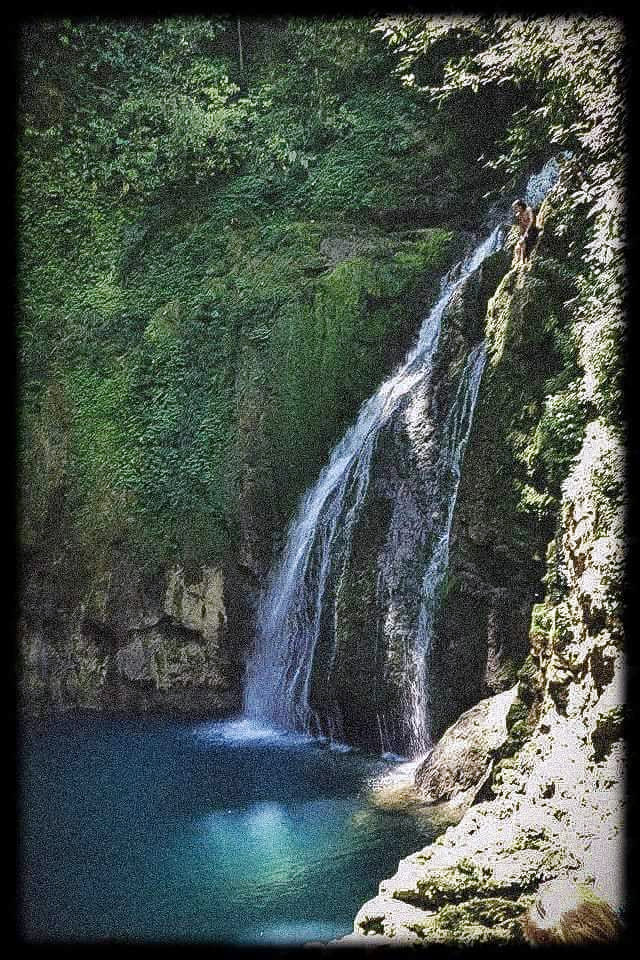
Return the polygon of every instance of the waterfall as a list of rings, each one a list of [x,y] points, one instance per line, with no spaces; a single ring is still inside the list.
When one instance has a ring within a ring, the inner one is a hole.
[[[500,225],[442,279],[439,299],[423,322],[415,345],[399,368],[362,407],[356,421],[337,444],[316,483],[304,494],[297,514],[290,525],[283,553],[259,601],[255,647],[247,667],[244,716],[282,728],[338,739],[345,737],[344,710],[332,694],[340,628],[338,598],[349,566],[354,537],[367,498],[378,441],[384,430],[392,430],[399,417],[410,434],[414,406],[433,392],[432,373],[439,346],[442,321],[456,291],[490,254],[500,248],[504,239]],[[376,602],[385,615],[371,623],[371,641],[384,667],[385,651],[393,650],[403,663],[402,696],[394,717],[375,711],[374,734],[381,750],[399,750],[416,757],[429,746],[429,692],[426,672],[434,620],[448,564],[449,539],[462,462],[485,361],[484,345],[480,342],[469,352],[458,376],[452,400],[433,425],[431,450],[437,447],[419,479],[425,491],[419,510],[401,482],[393,493],[393,506],[386,537],[377,562]],[[405,566],[420,563],[420,592],[409,622],[400,605]],[[526,198],[538,204],[557,176],[557,164],[552,160],[529,182]],[[324,696],[313,695],[314,684]]]

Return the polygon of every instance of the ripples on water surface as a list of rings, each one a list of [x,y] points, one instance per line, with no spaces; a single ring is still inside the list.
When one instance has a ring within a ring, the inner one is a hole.
[[[21,738],[20,897],[23,936],[32,940],[93,940],[100,939],[278,944],[330,939],[350,932],[357,909],[376,892],[380,880],[394,872],[399,859],[430,841],[426,828],[407,816],[378,811],[367,804],[366,788],[371,779],[389,769],[389,762],[300,735],[283,734],[242,721],[196,725],[151,717],[115,718],[87,712],[24,725]]]

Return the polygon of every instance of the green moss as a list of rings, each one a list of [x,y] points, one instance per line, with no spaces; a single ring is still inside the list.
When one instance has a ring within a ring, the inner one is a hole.
[[[474,896],[482,894],[486,889],[491,877],[491,870],[487,867],[475,863],[467,859],[461,859],[454,867],[433,871],[417,880],[418,896],[410,894],[400,899],[415,899],[421,906],[429,908],[437,908],[443,905],[467,900]]]
[[[528,713],[528,709],[525,703],[517,697],[512,704],[507,714],[506,721],[507,730],[510,732],[515,725],[521,723],[526,720]]]
[[[274,492],[284,515],[291,510],[300,493],[326,459],[330,447],[355,416],[361,403],[369,396],[396,360],[400,359],[417,327],[426,304],[435,294],[435,283],[459,240],[450,232],[435,229],[422,231],[413,237],[374,239],[368,253],[349,258],[299,289],[291,287],[290,295],[274,313],[271,327],[268,378],[274,403],[269,412],[268,441],[274,469]]]
[[[517,674],[518,684],[518,700],[523,701],[528,707],[539,694],[541,690],[541,683],[540,672],[531,653],[529,653],[524,661]],[[538,605],[534,605],[534,611]]]
[[[575,289],[572,270],[545,254],[544,239],[528,270],[510,269],[500,282],[488,304],[486,326],[488,361],[474,418],[474,424],[465,457],[468,471],[475,476],[475,485],[500,494],[494,505],[490,497],[485,507],[501,543],[507,544],[513,557],[542,556],[557,521],[561,485],[583,438],[586,411],[578,386],[577,347],[566,308],[566,299]],[[466,496],[464,476],[459,497]]]
[[[235,59],[213,50],[206,22],[138,27],[77,25],[72,29],[34,25],[28,35],[47,60],[26,71],[20,171],[20,365],[24,390],[20,466],[29,477],[21,506],[22,541],[31,549],[47,551],[56,542],[98,567],[119,544],[149,568],[162,561],[218,562],[233,548],[241,519],[250,511],[265,545],[272,525],[282,523],[347,423],[406,347],[435,291],[435,281],[456,256],[461,239],[441,228],[390,230],[400,209],[402,223],[442,224],[438,203],[444,191],[462,201],[463,182],[476,166],[463,157],[466,132],[415,92],[398,86],[391,73],[393,55],[365,21],[308,24],[295,20],[257,28],[240,95],[233,79]],[[330,269],[319,248],[323,239],[356,235],[368,241],[366,254]],[[122,96],[93,95],[96,70],[107,70]],[[64,109],[51,111],[51,89],[42,79],[51,68]],[[183,57],[185,41],[207,56]],[[179,123],[165,125],[176,104],[181,104]],[[46,399],[51,387],[62,396],[57,406]],[[425,190],[424,176],[440,181]]]
[[[435,917],[422,924],[413,926],[416,933],[432,942],[471,944],[521,942],[523,938],[519,921],[526,908],[521,902],[499,898],[488,897],[471,899],[460,905],[448,905],[439,910]]]

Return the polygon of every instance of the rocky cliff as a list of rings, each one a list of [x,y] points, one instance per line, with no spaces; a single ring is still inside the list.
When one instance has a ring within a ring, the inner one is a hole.
[[[620,470],[622,452],[600,424],[592,423],[580,456],[564,487],[563,510],[565,525],[562,538],[568,582],[567,598],[559,605],[539,605],[533,610],[531,670],[520,679],[507,723],[512,738],[475,804],[431,846],[401,861],[397,874],[381,883],[378,896],[363,906],[355,920],[354,934],[345,943],[509,942],[521,938],[519,921],[541,882],[564,875],[593,884],[618,910],[624,906],[624,751],[622,731],[624,671],[621,623],[608,586],[620,576],[622,515],[612,518],[606,533],[596,520],[612,508],[600,491],[602,463],[614,474]],[[437,800],[447,798],[442,788]]]
[[[488,356],[462,472],[451,536],[447,582],[437,623],[430,669],[432,678],[434,730],[435,738],[462,712],[482,698],[510,687],[529,649],[528,633],[533,604],[541,595],[547,545],[554,533],[559,479],[544,469],[534,443],[545,414],[545,396],[572,380],[575,358],[570,346],[562,352],[569,322],[564,304],[573,290],[573,280],[563,261],[567,247],[551,250],[541,239],[534,263],[526,271],[510,270],[499,285],[494,286],[485,322]],[[554,228],[551,207],[547,205],[548,232]],[[565,461],[574,449],[561,450]]]
[[[458,393],[462,371],[471,351],[482,341],[482,321],[488,299],[509,264],[507,254],[500,252],[491,256],[457,288],[442,318],[442,330],[429,377],[408,393],[389,422],[380,431],[371,463],[369,483],[353,534],[352,546],[336,585],[335,651],[332,656],[331,689],[327,692],[319,669],[313,694],[318,700],[332,695],[337,702],[347,740],[379,749],[405,753],[412,748],[408,724],[407,689],[414,681],[410,653],[419,630],[424,574],[443,529],[449,504],[451,466],[443,453],[448,441],[449,419]],[[448,709],[457,717],[468,703],[458,692],[449,698]],[[455,656],[462,657],[467,637],[459,636]],[[322,650],[315,659],[322,662]]]
[[[444,604],[435,663],[444,701],[461,694],[474,703],[480,694],[510,688],[468,711],[452,726],[417,771],[413,790],[434,813],[458,805],[457,821],[427,848],[401,861],[397,874],[381,883],[378,896],[363,906],[344,945],[511,942],[522,938],[520,920],[542,881],[565,875],[591,884],[619,910],[624,910],[624,767],[624,668],[621,594],[624,569],[624,452],[618,430],[599,409],[596,349],[584,323],[577,331],[580,377],[573,381],[575,358],[561,363],[545,333],[566,346],[572,322],[566,311],[569,274],[559,257],[568,250],[554,230],[556,212],[552,198],[546,205],[545,233],[530,265],[509,270],[490,301],[486,321],[489,357],[461,486],[451,554],[452,585]],[[584,422],[553,454],[557,470],[543,489],[536,461],[550,382],[561,395],[567,388],[584,397]],[[536,579],[542,572],[546,555],[545,596],[536,595]],[[508,577],[516,585],[508,599],[505,588]]]
[[[232,712],[241,705],[242,663],[237,643],[229,644],[228,627],[229,606],[239,621],[238,607],[219,569],[202,568],[200,579],[188,579],[180,566],[147,578],[127,558],[123,558],[95,582],[72,591],[65,579],[65,561],[34,570],[21,586],[21,614],[18,624],[20,663],[20,707],[31,712],[75,707],[120,710],[161,710],[190,715],[215,716]]]

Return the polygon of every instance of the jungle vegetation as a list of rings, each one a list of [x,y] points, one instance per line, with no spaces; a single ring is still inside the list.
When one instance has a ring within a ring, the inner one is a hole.
[[[551,472],[559,455],[574,453],[580,425],[597,415],[622,428],[624,104],[625,55],[623,26],[610,18],[474,16],[437,18],[258,18],[189,16],[164,19],[32,19],[21,24],[18,123],[18,314],[20,541],[25,555],[73,553],[91,567],[107,565],[114,550],[125,551],[143,564],[218,562],[233,552],[245,511],[268,530],[280,529],[360,404],[406,350],[439,281],[496,199],[507,196],[553,152],[567,151],[573,165],[557,230],[571,236],[571,364],[588,362],[597,382],[577,406],[571,376],[549,386],[547,423],[534,441]]]

